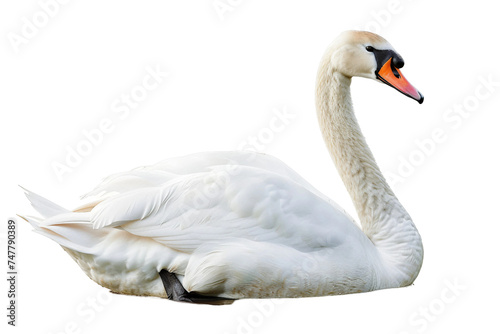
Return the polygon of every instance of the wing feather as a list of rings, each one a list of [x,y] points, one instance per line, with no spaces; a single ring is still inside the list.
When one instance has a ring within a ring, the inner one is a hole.
[[[173,249],[184,252],[192,252],[203,244],[227,242],[228,240],[245,238],[254,241],[263,241],[283,244],[308,252],[341,244],[347,236],[361,232],[357,226],[353,224],[350,217],[312,190],[310,186],[302,184],[284,173],[247,165],[232,165],[229,172],[228,165],[221,164],[204,168],[192,169],[190,173],[174,177],[160,185],[146,186],[108,197],[91,210],[91,221],[94,228],[119,227],[135,235],[151,238]]]

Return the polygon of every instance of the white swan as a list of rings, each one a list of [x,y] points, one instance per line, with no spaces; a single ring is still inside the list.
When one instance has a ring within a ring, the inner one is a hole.
[[[158,164],[110,176],[89,194],[94,200],[73,211],[69,211],[27,190],[28,198],[44,219],[26,217],[36,231],[58,242],[92,280],[116,293],[165,297],[180,301],[224,303],[243,298],[302,297],[353,293],[406,286],[412,283],[418,275],[423,259],[421,238],[410,217],[391,190],[378,168],[361,132],[353,112],[350,94],[351,77],[358,76],[382,81],[421,103],[424,97],[400,74],[403,61],[390,44],[380,36],[368,32],[348,31],[341,34],[327,50],[320,63],[316,90],[317,112],[321,129],[329,151],[354,203],[360,219],[361,228],[341,209],[280,161],[268,155],[245,152],[209,152],[167,160]]]

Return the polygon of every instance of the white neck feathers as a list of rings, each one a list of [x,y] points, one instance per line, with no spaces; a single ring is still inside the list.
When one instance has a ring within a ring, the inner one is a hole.
[[[418,274],[423,260],[423,250],[420,236],[407,212],[400,203],[387,183],[378,167],[361,131],[353,111],[350,90],[351,78],[336,71],[330,66],[330,58],[326,55],[319,67],[316,91],[316,104],[318,117],[323,136],[331,156],[356,208],[363,231],[374,244],[379,251],[391,279],[401,286],[411,284]]]

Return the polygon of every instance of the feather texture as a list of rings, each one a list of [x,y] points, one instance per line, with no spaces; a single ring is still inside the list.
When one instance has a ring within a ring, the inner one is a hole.
[[[176,275],[187,291],[217,297],[232,298],[301,297],[353,293],[409,285],[416,277],[422,264],[423,252],[420,237],[411,219],[385,181],[362,135],[352,109],[349,89],[352,75],[374,78],[375,60],[365,49],[367,43],[379,48],[393,48],[382,37],[369,33],[347,32],[337,39],[327,51],[320,65],[316,94],[318,117],[327,146],[357,209],[361,227],[334,202],[322,194],[281,161],[268,155],[250,152],[208,152],[169,159],[154,165],[112,175],[83,197],[84,203],[72,212],[26,190],[29,200],[45,219],[25,218],[40,233],[59,243],[73,258],[91,279],[117,293],[167,297],[158,272],[164,269]]]

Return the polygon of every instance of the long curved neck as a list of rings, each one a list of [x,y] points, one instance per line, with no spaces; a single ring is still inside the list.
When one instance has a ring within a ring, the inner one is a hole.
[[[387,183],[378,167],[361,131],[353,111],[350,90],[351,79],[330,68],[328,58],[321,63],[318,75],[316,91],[316,105],[319,122],[326,144],[339,173],[352,199],[358,214],[363,231],[376,247],[385,265],[386,270],[390,271],[391,283],[402,286],[411,284],[418,274],[422,263],[423,255],[423,250],[420,236],[407,212],[400,203]]]

